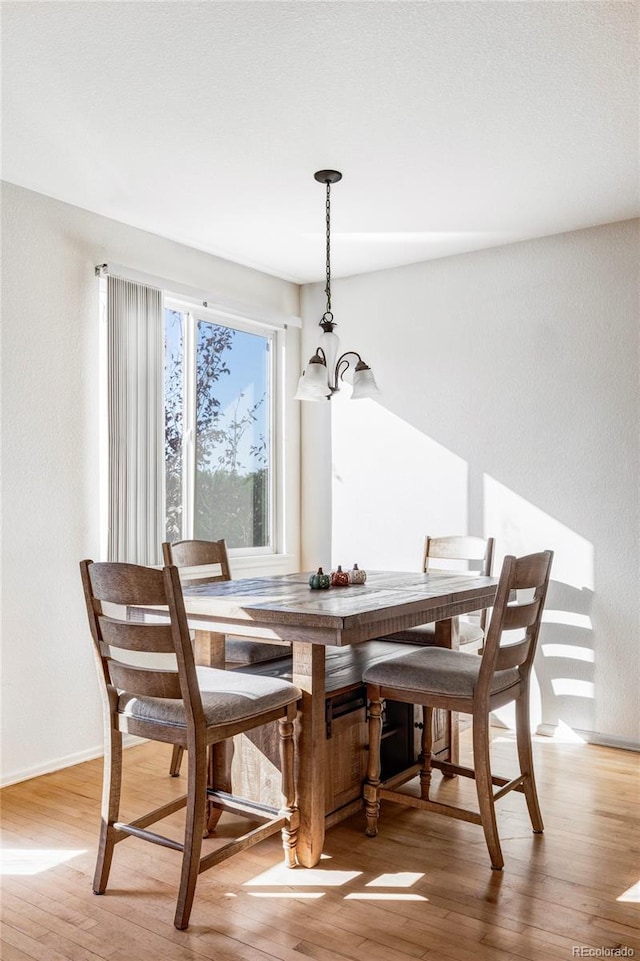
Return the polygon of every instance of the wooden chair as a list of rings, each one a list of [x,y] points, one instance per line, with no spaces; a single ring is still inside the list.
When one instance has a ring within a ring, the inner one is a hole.
[[[232,579],[225,539],[216,541],[188,540],[162,544],[164,564],[168,566],[175,565],[180,569],[180,577],[183,586],[228,581]],[[260,663],[287,656],[291,651],[291,645],[272,644],[239,637],[227,637],[225,641],[225,663],[230,668]],[[175,777],[179,776],[182,758],[183,749],[176,745],[173,749],[170,765],[170,776]]]
[[[281,829],[287,865],[294,866],[299,816],[295,806],[293,722],[300,693],[290,682],[195,666],[177,567],[160,570],[122,563],[95,563],[85,559],[80,566],[104,709],[105,751],[101,833],[93,889],[99,895],[106,889],[115,844],[130,835],[182,851],[182,867],[174,925],[181,930],[188,926],[198,874]],[[279,721],[283,806],[280,812],[207,788],[209,747],[275,720]],[[188,793],[125,824],[119,820],[122,767],[122,732],[188,748]],[[260,822],[260,826],[202,857],[201,850],[207,807],[214,811],[229,810]],[[185,807],[184,840],[179,842],[148,830],[148,826]],[[127,606],[167,606],[171,623],[151,623],[127,619]],[[139,666],[143,653],[173,655],[171,668]],[[127,652],[135,652],[137,664],[129,663]]]
[[[422,563],[422,571],[426,573],[431,570],[444,569],[433,561],[456,562],[466,562],[469,570],[474,568],[470,565],[475,565],[481,575],[491,576],[494,548],[494,538],[483,538],[471,536],[450,536],[436,537],[426,536],[424,540]],[[474,620],[461,620],[459,624],[459,636],[460,646],[466,649],[481,652],[486,630],[487,611],[483,610],[472,616]],[[431,646],[437,643],[434,622],[412,628],[388,636],[383,639],[397,642]]]
[[[167,566],[174,565],[178,566],[183,587],[193,585],[232,580],[225,539],[215,541],[187,540],[171,543],[166,542],[162,544],[164,562]],[[290,644],[265,643],[240,637],[228,636],[225,646],[225,660],[230,667],[258,663],[286,656],[292,652]]]
[[[499,871],[504,865],[497,826],[494,802],[513,789],[524,793],[534,833],[542,833],[543,827],[534,778],[529,716],[529,682],[547,590],[553,553],[546,551],[517,559],[512,556],[505,557],[482,658],[473,654],[436,647],[426,648],[377,663],[364,672],[369,704],[369,761],[364,793],[368,836],[376,836],[381,798],[482,825],[493,868]],[[380,781],[381,704],[385,698],[423,706],[422,751],[419,764],[384,783]],[[431,759],[432,713],[435,708],[472,714],[474,769]],[[516,702],[516,732],[520,774],[511,780],[493,775],[490,766],[490,713],[512,701]],[[451,776],[457,774],[476,779],[479,813],[429,799],[431,771],[434,767]],[[409,796],[395,789],[419,773],[421,797]],[[501,646],[502,632],[523,629],[525,635],[518,642]],[[509,603],[512,591],[535,592],[522,602]],[[499,789],[494,795],[492,786],[497,785]]]

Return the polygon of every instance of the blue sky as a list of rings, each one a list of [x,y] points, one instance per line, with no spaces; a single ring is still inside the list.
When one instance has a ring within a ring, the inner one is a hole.
[[[235,330],[231,347],[223,356],[231,372],[222,376],[213,386],[214,395],[220,402],[220,412],[233,412],[237,398],[242,391],[245,395],[239,411],[240,415],[263,397],[268,387],[269,367],[268,341],[265,337]],[[252,430],[247,431],[242,440],[239,460],[247,467],[252,468],[249,446],[258,442],[261,435],[268,439],[269,415],[268,405],[265,401],[256,412],[257,420]],[[170,321],[175,312],[167,310],[166,342],[168,351],[174,352],[179,349],[181,338],[178,324]],[[209,322],[201,321],[197,325],[212,326]]]

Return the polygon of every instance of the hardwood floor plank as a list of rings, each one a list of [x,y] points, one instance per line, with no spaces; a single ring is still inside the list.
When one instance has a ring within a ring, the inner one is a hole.
[[[13,947],[23,952],[26,956],[34,961],[68,961],[67,957],[48,945],[44,944],[39,940],[31,937],[27,935],[10,925],[5,923],[3,926],[3,940]]]
[[[5,961],[31,961],[30,956],[3,939],[0,939],[0,957]]]

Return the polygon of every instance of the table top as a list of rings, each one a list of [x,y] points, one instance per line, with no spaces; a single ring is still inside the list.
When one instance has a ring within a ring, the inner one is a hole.
[[[401,622],[399,629],[491,606],[499,579],[465,572],[434,571],[429,573],[369,571],[366,584],[311,591],[308,582],[310,574],[302,573],[251,578],[191,586],[184,589],[185,607],[190,618],[195,616],[236,625],[240,622],[292,628],[302,627],[343,633],[355,640],[373,631],[383,622],[391,620]]]

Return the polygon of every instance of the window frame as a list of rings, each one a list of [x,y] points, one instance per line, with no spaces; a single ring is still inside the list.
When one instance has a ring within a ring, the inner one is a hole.
[[[269,459],[268,512],[269,544],[265,546],[228,548],[229,556],[237,560],[245,558],[249,561],[284,554],[284,520],[283,461],[284,449],[279,428],[283,421],[283,382],[282,371],[285,345],[284,340],[285,330],[248,316],[241,316],[164,291],[163,307],[185,315],[183,350],[183,461],[182,496],[183,518],[181,539],[192,539],[194,535],[196,474],[195,469],[196,438],[195,425],[197,342],[197,327],[199,320],[266,338],[269,343],[269,385],[270,389],[268,421],[269,437]],[[163,486],[163,515],[166,520],[166,491]]]

